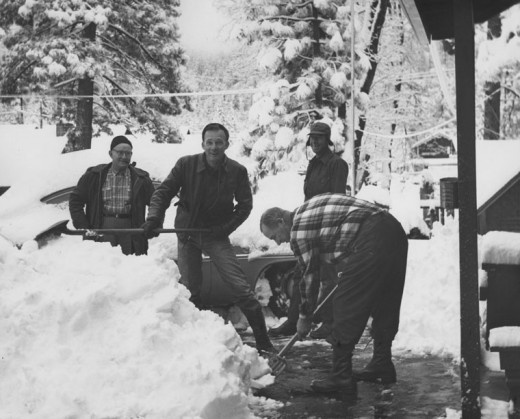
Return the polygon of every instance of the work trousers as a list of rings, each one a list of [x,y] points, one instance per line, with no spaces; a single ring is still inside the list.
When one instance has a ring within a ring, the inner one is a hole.
[[[336,266],[329,264],[321,264],[319,276],[320,276],[320,286],[317,303],[320,304],[330,293],[337,283],[337,271]],[[314,323],[323,322],[331,325],[333,321],[333,300],[329,299],[322,307],[313,319]]]
[[[191,294],[191,300],[196,304],[200,304],[201,288],[203,279],[202,272],[202,251],[210,257],[221,278],[229,288],[231,293],[230,298],[232,304],[236,304],[242,311],[247,310],[251,311],[261,307],[254,294],[241,267],[228,237],[221,239],[216,239],[207,234],[192,235],[186,240],[179,240],[178,245],[178,265],[181,277],[180,282],[187,287]]]
[[[110,242],[114,246],[120,246],[122,251],[124,255],[129,255],[134,253],[132,238],[130,234],[113,235],[109,234],[105,234],[97,241],[104,242]],[[103,217],[102,229],[126,229],[131,228],[131,218],[126,218]]]
[[[406,235],[401,225],[393,216],[385,211],[371,216],[363,222],[356,237],[352,243],[351,252],[335,266],[339,275],[338,286],[333,298],[333,329],[330,340],[333,345],[337,345],[351,352],[362,335],[370,316],[372,316],[372,333],[376,341],[392,341],[398,331],[401,303],[405,279],[407,260],[408,243]]]

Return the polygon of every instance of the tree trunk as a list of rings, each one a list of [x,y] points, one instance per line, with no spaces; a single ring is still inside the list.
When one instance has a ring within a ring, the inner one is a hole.
[[[92,78],[86,76],[78,81],[78,96],[80,96],[77,102],[75,122],[75,128],[68,133],[68,141],[63,152],[68,152],[87,149],[91,148],[92,135],[93,105],[94,84]],[[96,32],[96,25],[91,23],[83,30],[83,37],[93,41],[95,40]]]
[[[371,67],[368,72],[362,87],[360,91],[369,94],[372,84],[374,80],[377,67],[377,62],[375,58],[377,56],[381,32],[386,18],[386,13],[389,6],[390,0],[381,0],[379,10],[375,22],[374,29],[371,35],[371,39],[368,51],[371,63]],[[356,130],[356,136],[354,144],[354,167],[359,167],[360,159],[360,151],[362,143],[363,134],[366,124],[366,116],[362,114],[359,118],[359,130]],[[363,180],[366,179],[367,175],[364,171],[361,175],[356,177],[361,181],[357,182],[354,193],[358,191],[361,186]],[[372,0],[372,11],[378,6],[379,0]],[[368,160],[370,157],[366,155],[365,160]]]
[[[312,23],[313,31],[313,57],[320,57],[320,23],[318,19],[319,18],[318,13],[318,9],[312,4],[312,11],[314,19]],[[323,99],[322,94],[322,88],[321,83],[317,87],[315,95],[316,105],[318,108],[322,106]]]
[[[486,81],[484,86],[485,96],[486,98],[484,104],[484,139],[496,140],[500,138],[500,122],[501,116],[500,112],[501,96],[501,83],[493,81]],[[491,40],[501,36],[501,23],[500,14],[491,18],[488,22],[487,40]]]

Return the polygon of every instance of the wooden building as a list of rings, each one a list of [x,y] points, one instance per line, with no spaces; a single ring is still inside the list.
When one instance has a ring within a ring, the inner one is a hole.
[[[478,234],[483,235],[490,231],[501,231],[520,232],[520,140],[487,140],[476,142],[477,150],[477,206]]]

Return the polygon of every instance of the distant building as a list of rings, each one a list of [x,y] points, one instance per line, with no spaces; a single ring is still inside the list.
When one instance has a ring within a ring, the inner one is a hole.
[[[417,142],[411,146],[413,153],[417,156],[424,158],[447,158],[454,154],[456,149],[452,140],[444,135],[439,135],[423,140]]]

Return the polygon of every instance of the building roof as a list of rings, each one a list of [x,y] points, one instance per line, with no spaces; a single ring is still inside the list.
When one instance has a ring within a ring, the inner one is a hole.
[[[499,197],[511,183],[520,173],[520,140],[481,140],[476,142],[476,167],[477,189],[477,208],[481,210]]]
[[[424,31],[427,39],[439,40],[450,38],[454,38],[454,24],[453,13],[455,0],[401,0],[401,1],[415,30]],[[520,3],[520,0],[473,0],[474,23],[482,23],[488,20],[492,17],[508,9],[514,5]],[[419,40],[422,34],[418,34]],[[423,29],[419,29],[422,25]]]

